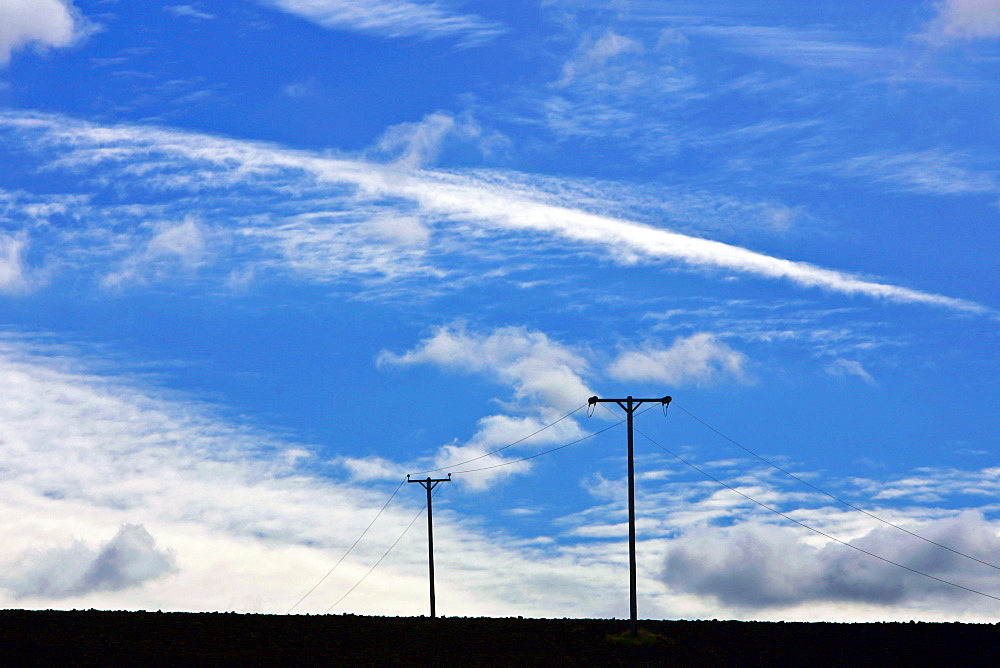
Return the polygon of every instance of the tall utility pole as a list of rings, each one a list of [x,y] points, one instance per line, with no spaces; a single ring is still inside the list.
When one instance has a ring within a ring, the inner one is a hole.
[[[407,483],[419,483],[426,489],[427,499],[428,539],[429,561],[430,603],[430,617],[435,619],[436,615],[435,586],[434,563],[433,532],[432,507],[432,491],[439,483],[452,481],[450,472],[447,478],[443,479],[431,479],[430,477],[420,480],[411,480],[409,475],[407,475]]]
[[[627,414],[627,448],[628,494],[629,543],[630,583],[630,633],[633,638],[637,636],[637,589],[636,566],[636,542],[634,488],[634,460],[633,417],[635,410],[644,403],[658,402],[665,406],[669,404],[672,398],[668,396],[657,398],[633,398],[631,395],[623,399],[613,398],[599,398],[595,396],[589,398],[588,404],[592,406],[598,403],[617,403]]]

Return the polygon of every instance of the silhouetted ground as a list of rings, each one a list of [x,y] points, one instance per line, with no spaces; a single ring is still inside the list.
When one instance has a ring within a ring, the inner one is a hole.
[[[486,618],[401,618],[346,615],[294,616],[199,613],[152,613],[85,611],[9,611],[0,611],[0,650],[4,665],[149,665],[282,664],[374,666],[414,665],[505,666],[614,666],[618,665],[745,666],[795,665],[804,666],[918,666],[923,665],[1000,666],[1000,625],[913,623],[842,624],[826,623],[777,623],[722,621],[641,621],[639,642],[629,640],[622,620]]]

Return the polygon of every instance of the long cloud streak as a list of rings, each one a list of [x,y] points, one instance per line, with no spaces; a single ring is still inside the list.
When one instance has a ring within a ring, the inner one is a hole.
[[[436,171],[411,171],[364,161],[324,156],[246,141],[226,139],[150,127],[128,126],[104,127],[53,116],[12,112],[0,115],[0,127],[20,134],[17,140],[50,147],[61,154],[52,166],[82,167],[120,162],[126,171],[169,171],[166,184],[189,188],[201,187],[211,182],[234,184],[282,170],[302,171],[317,182],[357,187],[362,197],[403,199],[417,205],[423,214],[500,231],[545,234],[581,245],[602,248],[623,265],[649,261],[675,260],[699,269],[719,269],[772,279],[785,279],[801,287],[818,288],[841,294],[866,296],[899,303],[923,304],[974,313],[987,313],[991,310],[974,302],[866,279],[848,273],[775,257],[721,242],[689,236],[647,224],[578,210],[530,191],[492,184],[486,177]],[[190,177],[179,177],[174,170],[179,160]]]

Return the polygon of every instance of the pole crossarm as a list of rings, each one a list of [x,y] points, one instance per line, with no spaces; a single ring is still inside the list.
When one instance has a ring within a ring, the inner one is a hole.
[[[432,490],[436,487],[438,483],[447,482],[451,481],[451,474],[449,473],[447,478],[435,479],[428,477],[424,479],[412,479],[408,473],[407,478],[407,483],[420,483],[425,489]]]
[[[588,399],[588,404],[591,405],[598,403],[616,403],[626,411],[630,411],[626,404],[631,403],[633,410],[643,403],[660,403],[667,406],[672,400],[672,396],[668,396],[653,398],[634,398],[630,396],[625,398],[600,398],[594,395]]]
[[[428,549],[430,601],[430,618],[436,618],[436,607],[434,561],[433,530],[432,499],[432,491],[438,484],[451,481],[451,474],[449,473],[447,478],[433,479],[429,477],[422,479],[411,479],[409,473],[407,476],[407,483],[417,483],[426,489],[427,500],[426,504],[428,521]]]
[[[594,395],[588,399],[588,405],[593,406],[599,403],[616,403],[626,412],[627,420],[627,447],[628,493],[629,547],[630,581],[630,636],[637,637],[637,591],[636,558],[635,501],[633,419],[635,411],[644,403],[659,403],[667,407],[673,398],[669,396],[654,398],[635,398],[630,395],[625,398],[600,398]]]

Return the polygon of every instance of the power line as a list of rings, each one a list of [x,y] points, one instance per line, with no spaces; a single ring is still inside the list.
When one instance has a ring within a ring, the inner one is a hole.
[[[357,539],[326,574],[310,589],[292,606],[287,610],[285,614],[289,614],[321,585],[354,549],[381,515],[406,481],[404,478],[399,484],[379,511]]]
[[[787,470],[777,465],[731,438],[693,414],[682,406],[677,405],[679,409],[698,422],[721,437],[727,440],[759,460],[770,466],[791,478],[803,484],[837,502],[884,524],[935,546],[994,569],[1000,570],[1000,566],[985,561],[925,537],[863,509],[828,492]]]
[[[321,585],[356,547],[389,505],[406,480],[404,479],[399,484],[373,519],[345,553],[341,556],[331,569],[292,606],[284,614],[289,614]],[[566,419],[585,408],[588,404],[584,404],[579,407],[528,435],[491,452],[451,466],[459,466],[473,462],[501,451],[527,440]],[[542,453],[525,458],[530,459],[570,446],[600,433],[597,432],[586,437]],[[426,471],[421,471],[416,473],[427,473],[439,471],[449,467],[443,467]],[[524,461],[523,459],[499,465],[503,466]],[[464,473],[486,469],[474,469],[470,471],[460,471]]]
[[[595,432],[589,434],[581,438],[551,449],[524,458],[487,467],[466,470],[464,471],[452,472],[455,474],[467,473],[497,468],[514,464],[536,458],[571,446],[587,440],[607,431],[626,422],[617,416],[618,422]],[[334,603],[324,611],[324,614],[328,613],[338,605],[365,580],[396,546],[402,539],[423,512],[429,505],[425,503],[396,540],[390,546],[386,551],[364,575]],[[397,487],[390,498],[383,507],[379,514],[379,516],[398,491],[399,489],[406,481],[404,480]],[[586,406],[586,404],[576,409],[559,420],[564,419],[577,412]],[[638,413],[640,415],[646,412],[652,408],[652,406]],[[305,595],[308,596],[319,584],[319,583]],[[374,524],[374,519],[366,529],[365,532]],[[435,488],[432,493],[436,495],[439,489]],[[333,570],[333,569],[323,578],[325,579]],[[339,560],[343,561],[347,554]],[[510,444],[513,445],[526,439]],[[360,541],[360,537],[355,543],[355,545]],[[299,602],[305,598],[304,596]],[[530,434],[529,436],[525,438],[530,438]]]
[[[708,478],[763,508],[783,518],[830,540],[887,563],[944,584],[995,600],[1000,601],[1000,597],[989,594],[940,578],[914,568],[901,564],[852,544],[810,526],[768,505],[753,498],[719,479],[664,447],[637,428],[636,431],[652,443],[684,464]]]
[[[360,585],[390,553],[402,539],[420,516],[428,505],[424,504],[399,536],[386,551],[364,575],[334,603],[325,610],[323,614],[327,614],[333,609]]]
[[[515,460],[508,461],[489,466],[452,472],[457,475],[461,474],[489,470],[519,463],[543,456],[585,441],[609,430],[621,425],[625,420],[621,420],[618,422],[598,431],[589,434],[581,438],[539,453]]]
[[[493,469],[511,465],[530,460],[577,444],[587,440],[625,423],[627,421],[612,413],[618,422],[581,438],[545,451],[519,459],[505,462],[490,466],[453,472],[455,474],[469,473]],[[636,416],[641,415],[651,410],[654,406],[650,406],[645,409],[636,413]]]
[[[413,475],[438,472],[446,469],[464,465],[487,457],[502,451],[527,440],[570,417],[588,405],[584,404],[551,423],[520,439],[484,454],[465,461],[450,465],[428,470],[412,472]]]

